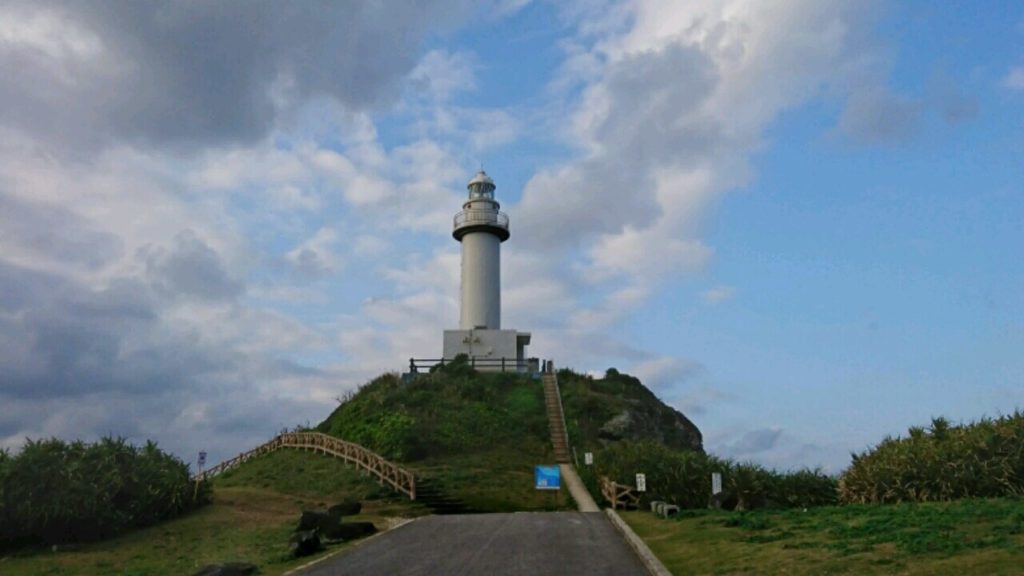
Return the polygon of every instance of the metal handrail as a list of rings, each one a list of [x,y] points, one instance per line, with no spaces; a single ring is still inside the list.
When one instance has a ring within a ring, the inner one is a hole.
[[[459,228],[465,226],[486,225],[493,226],[508,230],[509,226],[509,219],[506,213],[497,211],[477,209],[464,210],[456,214],[453,219],[453,228]]]
[[[480,367],[484,368],[493,367],[500,367],[504,371],[524,371],[529,369],[530,365],[530,359],[502,358],[469,357],[466,361],[473,368]],[[454,362],[455,358],[423,359],[409,358],[409,368],[411,373],[417,373],[423,369],[429,369],[438,364],[442,366]]]

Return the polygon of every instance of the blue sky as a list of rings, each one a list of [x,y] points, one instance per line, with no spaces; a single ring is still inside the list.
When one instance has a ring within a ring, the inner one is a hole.
[[[0,91],[0,445],[15,448],[28,436],[152,438],[189,461],[202,448],[215,460],[256,445],[284,427],[321,421],[344,393],[383,371],[400,371],[408,358],[439,355],[442,329],[457,326],[459,250],[449,231],[470,177],[482,165],[494,179],[513,234],[503,246],[503,325],[535,334],[530,353],[595,374],[611,366],[634,374],[700,426],[709,452],[781,468],[819,466],[838,473],[854,452],[941,415],[963,422],[1021,408],[1024,346],[1024,8],[1018,2],[582,1],[497,0],[313,6],[218,2],[156,6],[127,2],[7,2],[0,5],[0,70],[7,79]]]

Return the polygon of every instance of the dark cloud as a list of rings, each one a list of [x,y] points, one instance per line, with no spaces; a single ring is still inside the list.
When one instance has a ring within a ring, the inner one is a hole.
[[[91,440],[104,435],[122,436],[138,442],[153,438],[177,454],[186,455],[199,448],[210,450],[212,460],[227,457],[238,450],[266,440],[282,427],[290,427],[331,409],[313,401],[255,392],[269,383],[321,379],[322,372],[267,354],[241,351],[232,343],[213,343],[190,331],[169,325],[161,314],[173,302],[180,304],[182,294],[167,296],[140,278],[119,278],[100,290],[66,277],[35,271],[0,259],[0,352],[0,444],[19,445],[24,436],[53,436]]]
[[[249,141],[261,137],[273,124],[278,104],[319,95],[330,97],[355,110],[373,106],[395,94],[396,83],[413,68],[424,36],[466,16],[468,2],[430,1],[408,3],[344,2],[205,1],[172,3],[127,0],[69,2],[15,2],[7,4],[4,18],[34,22],[37,34],[15,42],[0,43],[0,65],[5,81],[0,84],[0,124],[12,125],[81,151],[122,139],[157,145]]]
[[[145,261],[147,276],[157,290],[170,297],[182,297],[216,301],[231,299],[241,294],[244,288],[243,284],[231,276],[219,254],[215,251],[191,230],[185,230],[176,235],[174,246],[169,250],[163,248],[151,247],[143,251],[142,256]]]
[[[30,253],[89,269],[96,269],[119,257],[124,250],[120,239],[108,232],[98,230],[75,213],[61,206],[26,201],[0,191],[0,246],[16,246]]]
[[[0,341],[4,344],[0,353],[0,394],[15,394],[21,397],[81,396],[111,390],[137,394],[159,391],[176,382],[192,380],[205,372],[223,368],[224,360],[185,340],[176,341],[161,333],[158,318],[159,303],[146,285],[138,280],[120,280],[101,290],[94,290],[77,283],[0,261],[0,280],[16,289],[0,293],[0,309],[8,312],[0,317]]]
[[[765,428],[761,429],[753,430],[747,432],[736,441],[725,448],[725,452],[736,457],[742,457],[749,456],[769,451],[775,447],[783,433],[782,429],[776,428]]]

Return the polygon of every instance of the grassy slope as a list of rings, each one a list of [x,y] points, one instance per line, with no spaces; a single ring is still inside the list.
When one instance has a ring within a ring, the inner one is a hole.
[[[1017,499],[967,500],[947,503],[876,506],[851,506],[738,513],[715,511],[690,511],[680,520],[661,520],[644,511],[621,514],[674,574],[918,574],[922,575],[1019,574],[1024,561],[1024,501]]]
[[[295,560],[287,555],[287,542],[301,510],[332,504],[347,498],[364,500],[364,512],[353,519],[373,522],[383,530],[397,517],[422,512],[337,460],[317,454],[282,450],[251,461],[217,479],[212,504],[190,515],[117,538],[65,552],[36,551],[0,559],[0,574],[35,575],[189,575],[205,564],[244,560],[258,565],[263,575],[277,575],[307,562],[310,558]]]
[[[540,381],[511,374],[475,374],[457,369],[422,376],[404,383],[396,375],[385,375],[362,387],[358,393],[340,406],[316,429],[366,446],[414,470],[418,475],[436,480],[448,494],[481,511],[509,511],[571,509],[573,505],[565,489],[561,494],[538,494],[534,487],[533,466],[554,463]]]

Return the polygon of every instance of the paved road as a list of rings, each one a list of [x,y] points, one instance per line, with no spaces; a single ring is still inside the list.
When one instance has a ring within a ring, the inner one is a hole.
[[[552,512],[548,513],[530,513],[433,516],[420,519],[359,545],[351,551],[317,564],[302,572],[302,576],[354,575],[365,576],[495,576],[502,575],[553,576],[643,576],[647,574],[634,553],[602,513]]]

